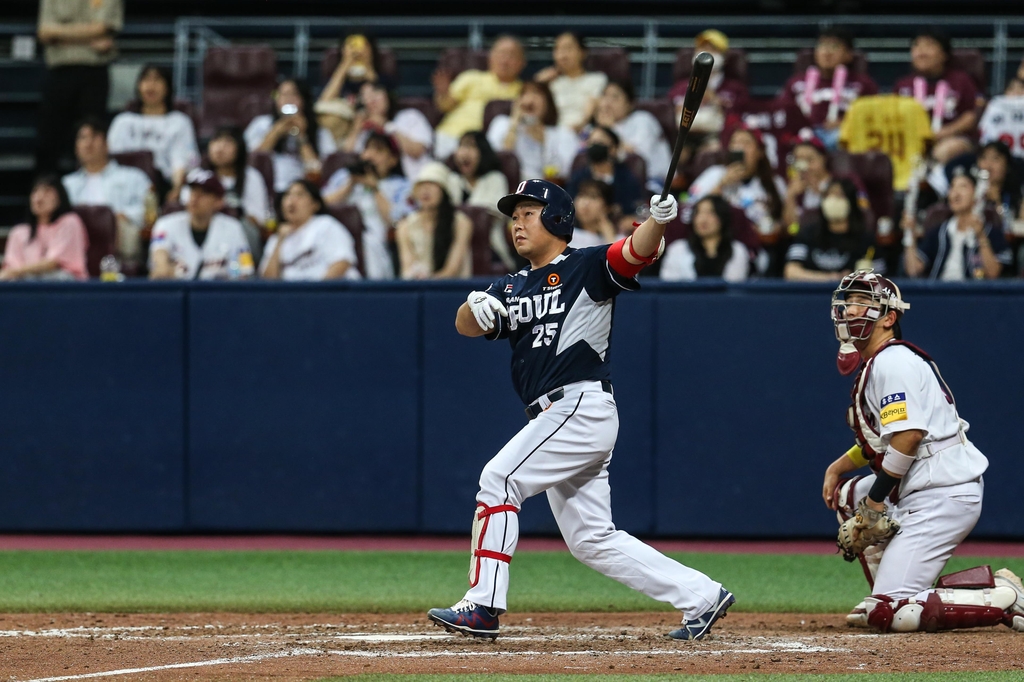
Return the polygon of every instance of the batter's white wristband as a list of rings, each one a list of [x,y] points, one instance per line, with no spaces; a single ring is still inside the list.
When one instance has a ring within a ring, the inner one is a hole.
[[[882,467],[896,476],[904,477],[915,460],[915,457],[906,455],[900,452],[889,445],[883,458]]]

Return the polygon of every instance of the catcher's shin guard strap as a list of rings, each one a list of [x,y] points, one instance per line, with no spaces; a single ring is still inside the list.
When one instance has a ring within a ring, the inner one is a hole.
[[[491,516],[498,513],[518,513],[519,509],[513,505],[502,505],[490,506],[478,501],[472,528],[471,549],[471,558],[469,574],[469,582],[471,587],[475,587],[479,580],[482,559],[489,558],[507,563],[511,563],[511,555],[492,550],[487,550],[482,547]]]

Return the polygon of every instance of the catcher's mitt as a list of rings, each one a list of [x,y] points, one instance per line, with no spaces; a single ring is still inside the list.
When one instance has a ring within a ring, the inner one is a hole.
[[[856,514],[841,524],[838,532],[837,543],[838,547],[843,553],[844,559],[851,562],[867,548],[889,539],[899,531],[900,526],[884,512],[876,511],[867,507],[865,496],[858,504]]]

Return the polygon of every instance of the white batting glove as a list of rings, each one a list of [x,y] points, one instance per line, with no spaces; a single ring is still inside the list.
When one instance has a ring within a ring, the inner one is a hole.
[[[675,219],[678,213],[678,203],[676,199],[673,195],[669,194],[659,201],[660,195],[652,196],[650,214],[659,224],[666,224]]]
[[[477,322],[481,329],[489,332],[493,330],[496,320],[495,313],[507,318],[508,312],[502,303],[496,298],[486,292],[478,291],[472,291],[467,298],[467,303]]]

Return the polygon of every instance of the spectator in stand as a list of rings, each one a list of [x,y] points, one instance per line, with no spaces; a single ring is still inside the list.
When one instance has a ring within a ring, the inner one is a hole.
[[[207,158],[204,163],[204,167],[214,172],[225,191],[224,203],[243,223],[248,222],[257,228],[266,228],[274,217],[273,208],[266,182],[262,174],[250,165],[248,151],[244,137],[239,127],[227,126],[218,129],[210,139],[207,150]],[[183,190],[183,202],[188,200]]]
[[[787,250],[784,277],[790,281],[837,281],[861,267],[871,267],[877,272],[885,273],[885,260],[874,258],[874,249],[869,239],[856,185],[849,178],[834,178],[830,182],[816,214],[804,222],[799,233]]]
[[[815,133],[830,150],[838,146],[840,125],[845,114],[854,100],[861,96],[878,94],[877,84],[867,75],[854,72],[852,65],[854,54],[854,41],[852,33],[844,27],[830,27],[819,32],[814,52],[814,64],[803,74],[793,75],[784,86],[781,95],[783,103],[791,103],[799,108],[813,127]]]
[[[360,33],[356,33],[347,36],[341,43],[341,60],[318,98],[319,102],[331,101],[336,98],[346,99],[353,105],[358,98],[361,89],[365,84],[378,83],[386,90],[391,84],[382,82],[381,78],[378,53],[373,38]]]
[[[570,129],[557,124],[558,114],[551,91],[546,84],[531,81],[525,83],[518,98],[513,104],[510,116],[498,115],[492,121],[487,132],[487,137],[493,149],[514,152],[520,163],[521,175],[524,179],[541,178],[563,184],[570,174],[572,163],[578,150],[579,142],[577,135]]]
[[[444,159],[454,152],[462,135],[466,132],[483,129],[483,117],[486,104],[493,100],[512,100],[519,96],[522,85],[520,75],[526,64],[523,47],[519,40],[511,36],[505,35],[499,37],[492,46],[489,54],[487,72],[471,69],[461,73],[452,81],[452,74],[439,69],[433,75],[434,99],[436,107],[446,115],[436,129],[435,144],[435,157]]]
[[[783,215],[783,223],[791,229],[798,229],[801,219],[806,211],[818,210],[822,198],[832,179],[829,167],[828,153],[823,142],[808,129],[803,129],[799,141],[793,148]]]
[[[1018,174],[1014,159],[1007,145],[1000,141],[992,141],[983,146],[977,160],[977,167],[989,173],[986,205],[994,209],[1001,221],[1004,232],[1012,232],[1013,222],[1024,220],[1024,206],[1022,206],[1022,182]]]
[[[731,226],[732,209],[726,201],[719,196],[712,195],[699,200],[694,207],[692,228],[687,238],[674,241],[668,246],[662,260],[660,276],[663,280],[676,281],[688,281],[703,277],[716,277],[735,282],[745,280],[749,275],[751,260],[749,252],[743,243],[733,238]]]
[[[86,259],[89,242],[85,227],[80,217],[72,211],[69,199],[63,185],[55,175],[40,176],[34,183],[29,198],[29,214],[25,223],[14,226],[7,238],[0,276],[0,281],[29,280],[59,281],[64,280],[84,280],[88,278]]]
[[[692,124],[690,133],[686,139],[680,161],[681,166],[702,151],[720,149],[719,137],[724,127],[726,117],[732,112],[741,110],[748,99],[748,87],[739,80],[727,78],[724,72],[728,40],[722,32],[714,29],[708,29],[697,35],[694,42],[694,57],[701,52],[708,52],[714,57],[714,64],[704,97]],[[667,95],[676,108],[676,120],[680,120],[686,91],[689,85],[689,77],[676,81]]]
[[[1024,159],[1024,80],[1015,77],[1010,79],[1003,95],[993,98],[986,107],[979,124],[980,138],[983,143],[1001,140],[1016,157]]]
[[[651,191],[660,191],[671,159],[671,151],[658,121],[650,112],[634,109],[634,93],[631,85],[609,82],[599,100],[592,123],[596,126],[602,126],[613,129],[620,138],[622,151],[636,153],[646,161],[648,179],[643,179]]]
[[[259,269],[260,274],[264,279],[301,280],[360,279],[353,238],[347,228],[327,213],[325,204],[316,185],[309,180],[297,180],[284,192],[281,202],[282,223],[267,242]]]
[[[174,97],[170,72],[166,68],[150,64],[143,67],[136,82],[136,98],[129,109],[115,116],[106,135],[110,153],[144,150],[152,151],[154,167],[160,172],[164,186],[156,188],[161,201],[177,202],[187,172],[199,164],[199,153],[192,121],[186,114],[173,108]]]
[[[576,210],[576,224],[569,246],[573,248],[583,248],[613,243],[619,236],[612,218],[612,188],[606,183],[595,180],[583,180],[579,185],[574,195],[574,203]]]
[[[501,169],[500,161],[483,132],[474,131],[465,133],[461,138],[459,145],[452,158],[457,173],[456,180],[461,194],[455,198],[455,203],[486,208],[494,217],[490,237],[490,242],[492,249],[510,271],[518,269],[513,249],[507,238],[508,232],[506,228],[508,219],[498,211],[496,206],[499,199],[509,193],[508,179]]]
[[[468,216],[455,208],[452,197],[458,193],[457,179],[444,163],[433,161],[422,168],[413,185],[412,193],[417,209],[398,222],[397,237],[402,279],[464,279],[472,276],[472,258],[471,243],[474,225]]]
[[[759,273],[771,276],[780,276],[782,255],[779,244],[784,205],[781,197],[786,195],[787,189],[784,181],[773,173],[759,132],[741,127],[734,129],[729,138],[728,150],[734,154],[728,164],[711,166],[695,179],[689,188],[690,202],[695,202],[708,195],[722,196],[733,207],[741,209],[758,232],[765,247],[767,262],[762,258],[759,262]]]
[[[340,150],[361,153],[371,132],[383,132],[393,137],[400,147],[403,172],[407,177],[416,177],[420,169],[433,159],[430,154],[433,143],[433,130],[426,116],[417,109],[411,107],[394,112],[394,97],[379,83],[367,83],[362,86],[356,105],[353,124]]]
[[[578,133],[592,116],[598,99],[607,83],[607,76],[602,72],[589,72],[585,70],[587,51],[584,40],[580,35],[572,31],[566,31],[556,37],[553,49],[553,65],[543,69],[535,75],[535,81],[547,84],[553,96],[558,114],[558,125],[569,128]]]
[[[381,132],[373,132],[369,136],[359,161],[353,167],[341,169],[332,175],[323,189],[323,197],[329,204],[350,203],[359,208],[365,227],[363,241],[365,274],[368,279],[393,279],[395,275],[394,259],[391,252],[393,242],[392,227],[411,210],[409,199],[411,184],[403,174],[400,161],[400,150],[395,139]]]
[[[594,126],[589,131],[586,150],[588,163],[573,174],[566,186],[566,190],[574,197],[579,191],[582,183],[589,180],[596,180],[611,186],[613,190],[613,197],[610,203],[616,221],[623,220],[631,224],[635,217],[637,209],[645,203],[643,179],[636,177],[620,159],[620,139],[613,129],[601,126]]]
[[[925,277],[931,280],[952,281],[969,281],[975,279],[995,279],[1001,276],[1004,267],[1012,263],[1012,253],[1005,240],[1002,229],[974,214],[976,180],[973,172],[959,166],[950,184],[946,202],[953,215],[927,232],[918,245],[913,239],[904,242],[903,264],[907,275],[911,277]],[[903,224],[905,238],[916,231],[911,217],[905,216]]]
[[[336,149],[343,149],[347,139],[353,134],[355,113],[355,107],[345,99],[337,98],[326,101],[318,101],[314,106],[314,111],[320,128],[329,132]]]
[[[281,81],[274,95],[274,113],[257,116],[249,124],[243,134],[248,150],[271,153],[273,159],[275,192],[282,192],[298,179],[307,178],[319,178],[321,159],[336,151],[334,139],[330,132],[319,127],[308,85],[300,79],[286,79]]]
[[[37,36],[44,48],[45,69],[36,135],[36,168],[38,173],[66,172],[73,169],[73,142],[76,122],[87,116],[106,118],[109,87],[109,65],[117,56],[115,36],[123,27],[123,0],[40,0]]]
[[[214,172],[206,169],[195,169],[188,174],[186,181],[190,191],[186,209],[163,216],[154,223],[150,245],[149,279],[217,280],[247,278],[254,274],[254,261],[243,226],[238,220],[220,212],[224,205],[225,189]]]
[[[83,120],[77,131],[75,149],[80,168],[61,179],[72,205],[102,205],[110,207],[117,219],[118,229],[117,240],[119,255],[125,262],[138,262],[141,258],[140,230],[147,224],[146,208],[148,195],[155,191],[149,177],[137,168],[120,165],[109,157],[105,127],[100,118],[90,117]]]
[[[897,81],[893,90],[898,95],[913,97],[921,103],[930,117],[935,142],[931,156],[943,165],[955,155],[950,150],[950,144],[960,138],[971,138],[975,137],[978,118],[976,112],[980,95],[974,82],[966,72],[948,67],[952,49],[949,37],[941,29],[929,28],[918,32],[912,42],[910,54],[913,72]]]

